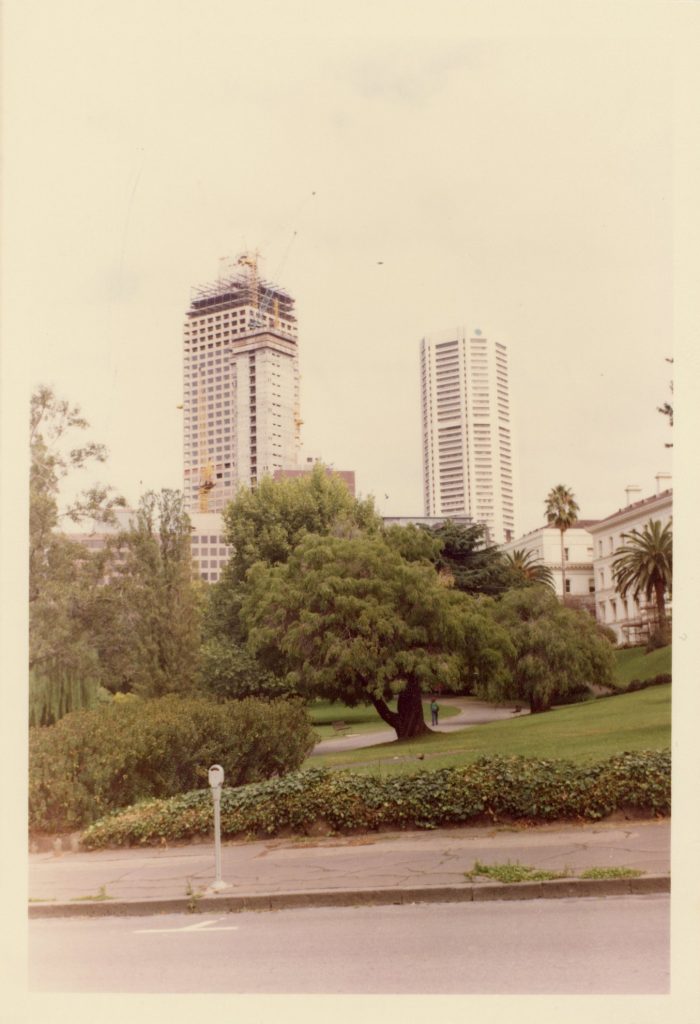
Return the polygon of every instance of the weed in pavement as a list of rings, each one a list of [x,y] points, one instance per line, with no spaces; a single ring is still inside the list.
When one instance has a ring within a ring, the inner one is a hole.
[[[583,879],[604,879],[627,878],[635,878],[643,875],[645,871],[624,867],[592,867],[582,872],[579,877]]]
[[[103,901],[113,899],[106,891],[106,886],[101,886],[97,894],[91,894],[79,897],[74,897],[71,901]]]

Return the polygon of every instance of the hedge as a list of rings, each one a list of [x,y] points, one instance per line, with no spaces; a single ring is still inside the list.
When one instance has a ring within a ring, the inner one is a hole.
[[[566,761],[497,756],[483,757],[471,765],[386,778],[315,768],[289,774],[283,778],[234,789],[224,788],[221,803],[222,836],[230,837],[272,836],[289,831],[303,834],[320,827],[329,832],[370,831],[380,829],[430,828],[487,820],[550,821],[560,819],[597,820],[619,810],[633,809],[658,814],[670,813],[671,751],[649,751],[621,754],[585,768]],[[111,846],[158,844],[209,835],[212,828],[212,801],[207,790],[197,790],[166,801],[148,801],[94,823],[83,835],[82,844],[89,849]]]
[[[304,707],[300,702],[272,702],[249,699],[221,704],[199,698],[170,696],[159,699],[124,701],[99,709],[72,712],[52,726],[29,729],[29,823],[31,832],[64,832],[80,829],[109,812],[149,797],[170,797],[202,785],[212,762],[223,765],[227,783],[237,786],[278,776],[298,768],[313,746],[315,738]]]
[[[672,677],[671,673],[661,673],[643,680],[633,679],[625,684],[614,683],[612,692],[602,693],[596,694],[596,699],[602,699],[640,691],[651,687],[672,684]]]

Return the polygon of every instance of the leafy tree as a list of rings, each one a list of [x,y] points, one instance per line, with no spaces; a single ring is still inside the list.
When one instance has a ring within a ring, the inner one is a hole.
[[[76,707],[88,706],[94,701],[99,670],[97,654],[87,622],[90,608],[100,582],[99,565],[81,545],[60,533],[63,522],[77,523],[84,519],[113,522],[115,508],[124,505],[124,499],[111,494],[111,488],[98,484],[81,492],[70,503],[61,503],[61,485],[66,478],[106,459],[106,448],[92,441],[75,447],[74,436],[89,426],[78,407],[58,398],[50,387],[40,385],[31,397],[30,412],[29,559],[29,644],[30,698],[34,719],[45,723]]]
[[[374,509],[372,498],[360,500],[353,497],[340,478],[328,474],[322,465],[317,464],[308,476],[274,481],[269,477],[264,477],[255,490],[242,489],[224,512],[227,542],[233,549],[227,578],[242,582],[248,569],[259,560],[273,566],[285,562],[305,534],[323,534],[351,535],[359,531],[375,532],[380,529],[381,521]]]
[[[648,601],[654,600],[661,632],[667,635],[668,629],[666,606],[666,595],[672,593],[673,552],[672,525],[670,521],[664,526],[658,521],[650,519],[641,532],[636,529],[621,535],[625,544],[617,550],[612,569],[616,587],[623,598],[630,590],[636,599],[642,592]]]
[[[223,572],[219,583],[207,588],[203,624],[204,646],[201,672],[203,685],[211,685],[216,692],[233,695],[247,689],[243,676],[247,674],[256,693],[270,693],[274,688],[291,693],[290,683],[280,679],[273,683],[270,671],[254,664],[245,648],[247,630],[240,613],[246,590],[245,575],[256,561],[271,565],[284,563],[299,542],[307,535],[351,535],[358,532],[378,532],[382,525],[371,500],[355,499],[340,478],[328,474],[323,466],[317,464],[308,476],[273,481],[270,477],[263,478],[255,491],[242,489],[224,513],[228,543],[232,545],[233,553]]]
[[[557,528],[560,532],[561,558],[562,592],[562,601],[566,602],[566,585],[564,535],[567,529],[571,528],[577,520],[579,509],[573,493],[570,488],[560,484],[551,489],[545,501],[545,513],[548,524]]]
[[[232,640],[213,637],[204,641],[200,650],[199,689],[220,700],[243,699],[249,697],[268,699],[287,698],[297,696],[292,686],[282,678],[265,669],[245,646]]]
[[[547,566],[536,556],[534,552],[523,549],[516,549],[504,556],[515,579],[522,580],[521,585],[526,586],[537,584],[545,585],[554,589],[552,570]]]
[[[407,561],[381,539],[367,536],[350,538],[307,536],[296,547],[285,564],[273,566],[256,565],[250,570],[243,612],[252,651],[277,674],[287,672],[289,681],[305,696],[321,696],[347,704],[370,703],[402,740],[429,731],[423,719],[421,691],[440,687],[456,689],[465,673],[472,684],[485,685],[501,672],[507,639],[476,600],[442,586],[431,565]],[[391,698],[397,698],[397,711],[389,709]]]
[[[438,572],[453,578],[455,588],[465,593],[498,596],[517,584],[517,580],[504,557],[497,547],[486,543],[486,530],[483,525],[473,524],[466,526],[448,520],[438,527],[423,527],[432,538],[440,542],[440,551],[433,560]]]
[[[528,701],[532,714],[548,710],[557,700],[586,693],[591,684],[607,686],[612,682],[614,666],[613,646],[598,630],[594,619],[588,614],[563,607],[551,591],[544,587],[528,587],[505,594],[493,607],[494,618],[508,633],[513,650],[507,659],[508,675],[494,675],[487,685],[477,687],[482,694],[492,699],[517,699]]]
[[[382,535],[386,543],[395,551],[408,561],[419,561],[428,562],[435,565],[440,558],[443,546],[443,541],[432,535],[432,531],[424,527],[411,524],[404,526],[394,524],[384,527]]]
[[[111,678],[111,688],[132,691],[144,697],[157,697],[171,692],[188,693],[196,687],[200,638],[201,600],[197,585],[191,578],[190,521],[180,492],[166,489],[159,493],[148,492],[141,499],[130,530],[117,535],[112,548],[115,557],[109,569],[109,580],[102,592],[98,608],[103,618],[96,618],[97,644],[101,658]]]

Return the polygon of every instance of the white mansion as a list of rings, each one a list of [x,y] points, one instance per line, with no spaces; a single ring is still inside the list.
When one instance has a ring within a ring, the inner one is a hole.
[[[588,608],[595,613],[596,619],[613,630],[619,643],[643,643],[647,638],[655,611],[641,595],[637,600],[630,593],[623,598],[615,588],[611,567],[619,550],[624,544],[623,535],[635,530],[642,532],[649,521],[659,521],[663,526],[672,519],[672,492],[670,474],[660,473],[656,475],[656,495],[640,499],[641,488],[635,485],[626,487],[626,505],[601,520],[580,520],[564,534],[566,589],[567,602]],[[557,595],[562,597],[560,533],[555,527],[544,526],[500,547],[506,554],[518,549],[531,552],[551,570]]]

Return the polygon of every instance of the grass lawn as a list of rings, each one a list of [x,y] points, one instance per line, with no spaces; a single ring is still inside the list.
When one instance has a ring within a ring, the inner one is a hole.
[[[421,767],[432,769],[469,763],[484,755],[515,754],[546,759],[561,758],[580,763],[596,761],[624,751],[669,748],[671,738],[671,685],[661,685],[637,692],[557,708],[547,713],[468,727],[458,732],[442,734],[434,733],[413,741],[389,743],[339,754],[318,755],[308,759],[303,766],[347,767],[361,772],[387,774],[411,774]]]
[[[638,647],[615,651],[616,663],[615,681],[619,685],[626,685],[634,679],[645,680],[663,673],[672,673],[672,647],[670,645],[645,654],[645,647]]]
[[[332,727],[334,721],[344,721],[349,727],[343,735],[354,735],[385,730],[390,728],[379,716],[373,706],[362,705],[351,708],[340,703],[321,700],[316,700],[308,709],[315,732],[324,740],[339,735]],[[440,704],[440,718],[446,718],[458,714],[459,708]],[[426,721],[430,721],[430,701],[423,702],[424,717]],[[389,706],[393,711],[396,707],[395,702],[390,702]]]

